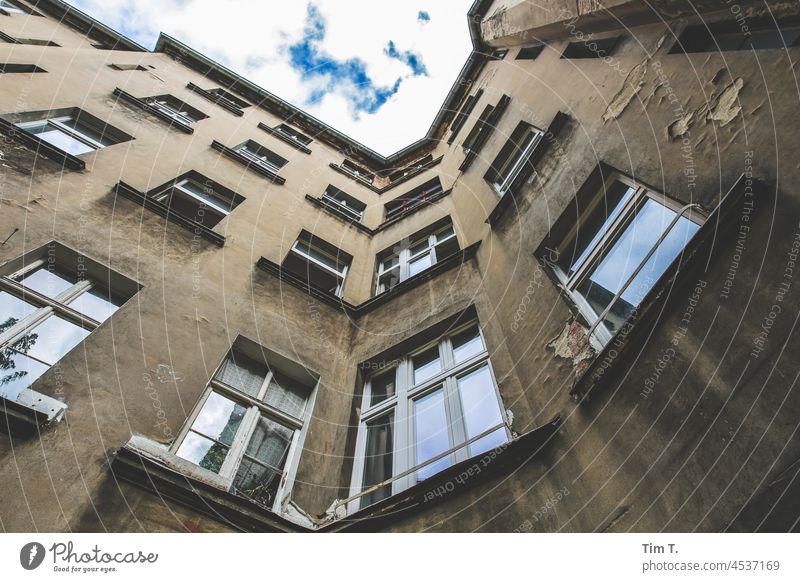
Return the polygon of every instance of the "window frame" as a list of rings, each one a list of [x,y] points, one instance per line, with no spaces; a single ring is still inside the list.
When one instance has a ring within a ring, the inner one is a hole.
[[[252,164],[256,165],[273,174],[277,175],[280,171],[289,161],[263,146],[252,140],[246,140],[246,141],[234,147],[233,150],[245,158]]]
[[[533,125],[523,121],[518,124],[511,136],[492,163],[488,172],[484,175],[484,179],[489,183],[495,193],[502,198],[509,193],[512,187],[529,162],[533,154],[545,135],[545,131]],[[510,168],[508,173],[499,184],[498,180],[501,176],[501,172],[496,169],[501,164],[503,169]],[[533,133],[533,139],[524,145],[521,149],[518,145],[528,138]],[[515,139],[514,134],[521,134]],[[503,161],[499,162],[502,157]]]
[[[323,192],[320,199],[329,209],[341,215],[348,220],[362,223],[366,209],[366,204],[356,199],[338,188],[329,185]],[[349,204],[348,199],[360,204],[363,208],[359,210]],[[341,199],[335,196],[337,193]],[[330,193],[333,190],[334,194]]]
[[[186,197],[198,203],[198,210],[202,208],[205,212],[209,212],[218,216],[219,220],[212,226],[207,228],[214,228],[232,212],[239,205],[236,199],[228,200],[212,187],[207,188],[198,180],[191,176],[184,176],[159,189],[150,196],[154,200],[164,205],[171,212],[182,216],[190,220],[195,220],[176,210],[172,210],[171,199],[176,190]],[[207,201],[185,186],[185,185],[191,183],[203,190],[211,197],[220,202],[220,206],[213,206]]]
[[[67,126],[64,122],[70,120],[75,121],[76,125],[92,130],[92,125],[81,121],[78,116],[72,115],[62,115],[60,116],[16,123],[16,126],[36,137],[40,135],[29,131],[33,128],[50,125],[62,133],[75,140],[80,142],[89,147],[94,151],[119,143],[110,139],[107,145],[92,138],[82,133],[77,129]],[[50,144],[60,150],[63,149],[54,144]],[[92,152],[84,152],[76,155],[84,155]],[[103,131],[98,132],[105,135]]]
[[[166,94],[143,98],[144,103],[166,116],[187,127],[206,118],[207,116],[180,100],[171,95]]]
[[[346,262],[340,257],[324,248],[313,241],[313,237],[309,240],[301,235],[294,242],[289,250],[289,254],[293,254],[301,260],[312,263],[316,266],[320,268],[337,278],[338,282],[334,293],[336,297],[342,298],[347,276],[352,260]],[[326,264],[299,248],[301,243],[306,245],[317,252],[329,258],[336,263],[341,266],[341,270],[337,270]]]
[[[450,220],[443,224],[434,225],[398,242],[392,249],[398,248],[395,252],[386,254],[390,249],[386,250],[376,256],[376,271],[375,296],[389,291],[399,284],[414,276],[422,273],[434,266],[443,259],[450,255],[439,257],[437,253],[438,248],[443,244],[454,239],[461,250],[454,224]],[[411,264],[427,254],[431,257],[431,264],[424,269],[412,275],[410,272]],[[396,284],[390,287],[385,287],[381,279],[394,270],[398,270],[398,279]],[[386,269],[384,262],[396,256],[398,263]],[[425,249],[412,255],[412,250],[427,240],[427,245]],[[440,240],[439,235],[446,230],[452,230],[451,234]]]
[[[462,400],[458,384],[459,379],[484,367],[488,369],[503,426],[492,430],[489,435],[503,427],[507,443],[511,438],[506,411],[499,389],[484,332],[476,318],[448,330],[434,339],[420,344],[366,378],[361,399],[353,467],[349,492],[350,496],[355,496],[370,487],[363,484],[366,461],[367,431],[369,426],[393,413],[392,478],[416,467],[421,463],[416,461],[416,429],[414,403],[442,388],[447,421],[448,450],[460,446],[448,455],[452,466],[473,456],[465,443],[469,440]],[[461,362],[456,364],[451,338],[472,327],[476,328],[482,344],[482,350]],[[438,373],[416,384],[414,380],[413,358],[436,346],[442,366]],[[395,395],[371,405],[373,378],[395,369]],[[396,479],[391,483],[389,496],[397,494],[423,481],[418,478],[418,471],[413,471],[407,475]],[[348,514],[362,509],[362,500],[367,496],[360,496],[348,502]]]
[[[597,313],[586,298],[576,289],[592,275],[635,219],[639,211],[648,200],[652,200],[668,209],[702,227],[707,215],[692,205],[686,205],[644,184],[617,171],[613,171],[601,181],[599,189],[594,194],[592,201],[597,203],[582,211],[577,220],[565,235],[559,238],[559,246],[569,246],[573,243],[582,223],[604,207],[602,201],[606,199],[605,195],[616,181],[634,190],[628,201],[622,202],[617,213],[609,212],[597,232],[588,235],[589,241],[586,248],[574,260],[582,259],[580,264],[572,274],[567,273],[558,261],[547,261],[559,284],[568,295],[581,315],[592,327],[592,334],[589,338],[590,344],[599,351],[612,340],[616,332],[608,329],[599,318],[602,313]],[[688,245],[696,233],[686,241],[684,248]],[[605,231],[595,240],[596,236],[604,227]]]
[[[9,14],[29,14],[31,13],[21,7],[15,3],[8,0],[0,0],[0,11],[4,11]]]
[[[80,346],[91,334],[125,305],[141,289],[141,285],[84,255],[54,241],[50,242],[0,266],[0,290],[30,305],[32,310],[0,334],[0,350],[8,349],[47,367],[42,375],[58,364],[69,353]],[[52,317],[57,317],[87,331],[87,335],[51,363],[27,353],[20,352],[12,347],[17,341]],[[27,285],[23,278],[39,269],[59,270],[75,278],[76,282],[52,297]],[[99,292],[104,296],[114,298],[118,304],[111,314],[101,321],[79,310],[75,305],[76,300],[92,291]],[[83,270],[66,268],[64,263],[71,263],[74,257],[77,265],[83,265]],[[20,395],[27,390],[32,392],[31,385],[37,381],[38,377],[20,391]],[[57,402],[42,394],[40,398],[47,407],[50,401]],[[0,395],[0,400],[14,400],[5,395]],[[58,403],[63,411],[63,403]]]
[[[258,426],[258,422],[262,416],[293,431],[292,438],[286,453],[286,458],[282,470],[262,462],[256,463],[280,474],[279,483],[271,509],[275,513],[282,514],[282,505],[287,492],[292,490],[303,446],[310,422],[320,380],[318,375],[312,386],[307,384],[309,390],[302,418],[297,418],[268,404],[264,399],[274,374],[273,367],[282,373],[281,368],[270,361],[270,357],[262,354],[269,351],[240,335],[233,343],[211,375],[202,393],[167,450],[170,454],[191,464],[199,471],[210,473],[222,479],[227,490],[260,505],[257,501],[235,491],[235,480],[249,444]],[[228,450],[218,473],[177,455],[178,451],[190,432],[195,432],[204,438],[217,442],[211,437],[191,429],[208,400],[214,392],[247,408],[230,446],[222,443]],[[268,370],[257,396],[250,396],[216,378],[234,351],[264,365]],[[251,354],[252,350],[241,349],[244,342],[259,349],[262,356],[254,359]]]

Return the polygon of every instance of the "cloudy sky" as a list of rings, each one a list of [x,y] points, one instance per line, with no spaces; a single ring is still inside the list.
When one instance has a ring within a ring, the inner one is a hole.
[[[348,0],[70,0],[73,5],[152,50],[159,32],[163,31],[381,153],[387,156],[424,135],[467,57],[471,46],[465,17],[472,0],[402,0],[395,2]]]

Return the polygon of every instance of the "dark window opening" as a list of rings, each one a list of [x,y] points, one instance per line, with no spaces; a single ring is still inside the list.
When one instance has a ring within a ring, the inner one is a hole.
[[[489,59],[495,61],[503,60],[509,51],[509,49],[496,49],[489,55]]]
[[[321,200],[328,209],[348,220],[358,222],[362,221],[364,212],[366,208],[365,204],[330,184],[322,195]]]
[[[620,39],[618,36],[602,39],[595,39],[583,41],[576,41],[569,44],[562,54],[561,58],[571,59],[602,58],[611,55]]]
[[[20,64],[0,63],[0,73],[42,73],[47,71],[33,64]]]
[[[800,46],[800,23],[796,19],[786,20],[779,21],[777,29],[772,21],[758,21],[741,24],[737,22],[729,22],[688,26],[680,35],[670,50],[669,54],[686,53],[734,51],[756,49],[775,49]]]
[[[544,45],[542,44],[523,48],[516,54],[515,60],[532,60],[537,58],[543,50]]]
[[[413,189],[404,195],[389,202],[385,205],[386,221],[404,215],[438,197],[443,192],[443,188],[439,178],[436,177]]]
[[[344,284],[352,257],[331,244],[303,230],[284,260],[281,268],[297,276],[307,282],[309,286],[342,298]]]

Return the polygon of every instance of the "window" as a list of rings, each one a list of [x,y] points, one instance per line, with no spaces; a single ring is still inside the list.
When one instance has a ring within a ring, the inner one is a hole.
[[[542,131],[525,122],[521,122],[517,127],[508,141],[493,162],[485,178],[501,197],[513,187],[518,185],[517,180],[523,173],[527,175],[526,166],[529,162],[533,152],[543,136]]]
[[[59,149],[72,155],[80,155],[118,143],[132,139],[131,137],[88,114],[76,109],[69,114],[50,117],[17,123],[17,127],[49,143]],[[38,114],[22,114],[22,117],[36,116]]]
[[[220,88],[216,88],[210,89],[207,92],[215,96],[226,100],[230,102],[235,106],[241,109],[251,106],[249,105],[251,104],[228,91],[224,89]]]
[[[277,125],[275,129],[282,134],[290,139],[299,143],[307,147],[313,140],[307,136],[286,124],[282,124]]]
[[[443,259],[460,250],[452,223],[447,219],[446,224],[427,229],[401,241],[391,248],[379,254],[377,258],[377,272],[376,295],[390,290],[399,283],[424,271]]]
[[[451,134],[448,140],[448,144],[451,144],[466,121],[477,103],[480,99],[483,93],[483,89],[479,89],[474,95],[469,95],[455,117],[451,126]]]
[[[5,73],[38,73],[47,72],[34,64],[20,64],[0,63],[0,74]]]
[[[303,231],[288,253],[282,265],[282,269],[289,271],[306,281],[311,286],[338,297],[342,297],[345,279],[352,257],[330,244],[308,233]]]
[[[533,46],[521,48],[517,54],[514,60],[533,60],[537,58],[543,50],[545,44],[541,44]]]
[[[353,162],[345,158],[340,167],[340,168],[349,174],[356,178],[369,183],[372,183],[374,177],[373,173]]]
[[[322,202],[331,210],[346,219],[358,222],[362,222],[363,217],[366,206],[364,203],[356,199],[339,189],[329,185],[326,189],[321,198]]]
[[[250,163],[255,164],[271,173],[276,174],[288,161],[252,140],[248,140],[233,149],[247,159]]]
[[[239,337],[211,379],[206,390],[171,448],[174,454],[222,477],[232,492],[245,497],[268,509],[279,512],[287,475],[295,466],[302,447],[298,440],[309,417],[316,381],[301,367],[283,358],[278,361],[264,353],[268,351]]]
[[[592,342],[598,347],[605,345],[640,304],[665,271],[680,254],[701,225],[703,219],[695,209],[696,205],[682,205],[620,174],[612,174],[582,212],[557,245],[558,259],[550,266],[589,324],[593,326]]]
[[[16,38],[6,34],[0,31],[0,40],[10,43],[15,44],[22,44],[42,46],[58,47],[61,46],[52,41],[48,40],[38,39]]]
[[[142,65],[136,64],[118,64],[109,64],[108,66],[116,70],[123,71],[147,71],[148,69]]]
[[[18,6],[13,3],[9,0],[0,0],[0,9],[8,13],[26,14],[27,12]]]
[[[705,23],[686,27],[670,50],[670,54],[683,53],[730,51],[758,49],[781,49],[785,47],[795,47],[800,46],[800,23],[795,19],[785,19],[778,22],[778,28],[772,21],[760,20],[747,21],[747,26],[742,26],[737,22],[726,22],[709,24]]]
[[[471,130],[463,142],[462,147],[466,150],[471,149],[474,144],[478,143],[481,132],[488,130],[486,123],[494,109],[493,105],[487,105]]]
[[[509,439],[499,394],[491,367],[486,346],[476,321],[448,332],[445,336],[401,356],[367,379],[362,400],[353,477],[351,483],[351,495],[355,495],[377,484],[398,476],[392,483],[362,496],[353,506],[365,507],[424,480],[458,462],[500,446]]]
[[[147,98],[143,101],[147,104],[173,120],[185,126],[186,126],[208,117],[201,112],[178,99],[170,95],[161,95]]]
[[[170,183],[164,187],[158,188],[149,196],[167,207],[170,211],[209,228],[213,228],[235,208],[244,198],[195,172],[190,173]]]
[[[0,271],[0,397],[9,400],[17,400],[21,393],[108,318],[139,290],[139,285],[62,245],[52,242],[47,245],[6,264]]]
[[[443,189],[439,178],[437,177],[413,189],[409,192],[389,202],[385,206],[385,220],[390,220],[405,215],[422,206],[430,203],[443,194]]]
[[[489,55],[489,59],[494,61],[503,60],[507,54],[509,49],[496,49]]]
[[[572,59],[601,58],[611,55],[621,37],[616,36],[610,38],[571,42],[565,49],[560,58]]]

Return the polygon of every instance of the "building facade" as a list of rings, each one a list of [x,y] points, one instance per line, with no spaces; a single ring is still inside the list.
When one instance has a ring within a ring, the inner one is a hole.
[[[165,34],[151,52],[60,1],[0,1],[0,399],[4,411],[0,444],[0,523],[5,531],[786,531],[798,529],[798,319],[800,234],[796,121],[800,19],[792,2],[554,2],[476,1],[466,18],[475,48],[425,137],[389,157],[381,156]]]

